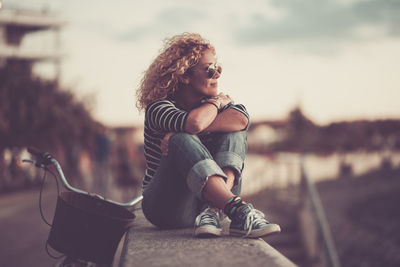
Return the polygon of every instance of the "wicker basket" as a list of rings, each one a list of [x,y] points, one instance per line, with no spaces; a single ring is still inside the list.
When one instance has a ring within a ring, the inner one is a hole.
[[[122,207],[88,195],[74,192],[62,192],[58,197],[54,218],[48,240],[48,244],[54,249],[61,253],[73,258],[78,259],[111,265],[116,250],[123,235],[132,224],[134,220],[135,215]]]

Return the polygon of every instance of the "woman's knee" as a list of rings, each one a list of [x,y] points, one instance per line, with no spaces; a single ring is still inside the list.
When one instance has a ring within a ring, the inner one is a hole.
[[[175,148],[179,148],[179,150],[187,151],[196,147],[203,147],[203,145],[199,138],[195,135],[187,134],[189,133],[179,132],[181,133],[177,133],[170,137],[168,145],[169,149],[169,151],[174,151]]]
[[[247,131],[245,130],[241,130],[243,131],[238,131],[226,133],[224,137],[224,138],[243,143],[247,143]]]
[[[196,143],[200,142],[199,138],[195,135],[183,132],[178,132],[180,133],[176,133],[170,137],[170,142],[174,144],[185,144]]]
[[[247,153],[247,131],[243,130],[245,131],[239,131],[227,133],[222,133],[217,139],[215,145],[216,148],[215,153],[223,152],[227,151],[234,152],[238,154],[243,158],[244,158],[246,153]]]

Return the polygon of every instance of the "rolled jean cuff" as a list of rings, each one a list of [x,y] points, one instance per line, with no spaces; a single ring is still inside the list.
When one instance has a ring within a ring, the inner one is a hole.
[[[204,159],[195,164],[191,169],[188,174],[187,179],[187,184],[189,188],[199,199],[204,200],[202,193],[204,187],[208,180],[208,177],[215,175],[222,176],[226,181],[227,177],[225,174],[215,161],[211,159]]]
[[[230,167],[234,169],[236,173],[235,182],[236,185],[239,181],[243,167],[243,161],[242,157],[238,154],[234,152],[229,151],[225,151],[223,152],[218,152],[214,157],[215,162],[219,165],[221,169],[226,167]]]

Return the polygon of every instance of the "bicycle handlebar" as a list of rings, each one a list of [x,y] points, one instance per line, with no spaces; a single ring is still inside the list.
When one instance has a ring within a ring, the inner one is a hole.
[[[37,159],[36,161],[32,160],[22,160],[25,162],[29,162],[34,163],[36,167],[40,167],[47,166],[51,164],[55,166],[58,173],[60,177],[64,187],[68,190],[73,191],[79,193],[85,194],[102,199],[102,200],[124,207],[131,207],[137,204],[143,199],[142,195],[138,196],[130,201],[125,203],[123,203],[107,199],[95,193],[91,193],[72,187],[68,182],[64,174],[60,165],[56,159],[50,154],[46,152],[43,152],[33,147],[30,147],[27,149],[30,154],[34,155]]]

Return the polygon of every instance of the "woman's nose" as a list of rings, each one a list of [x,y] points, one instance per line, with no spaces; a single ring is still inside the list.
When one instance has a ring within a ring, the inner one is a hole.
[[[222,75],[217,71],[215,71],[213,78],[216,79],[217,79]]]

